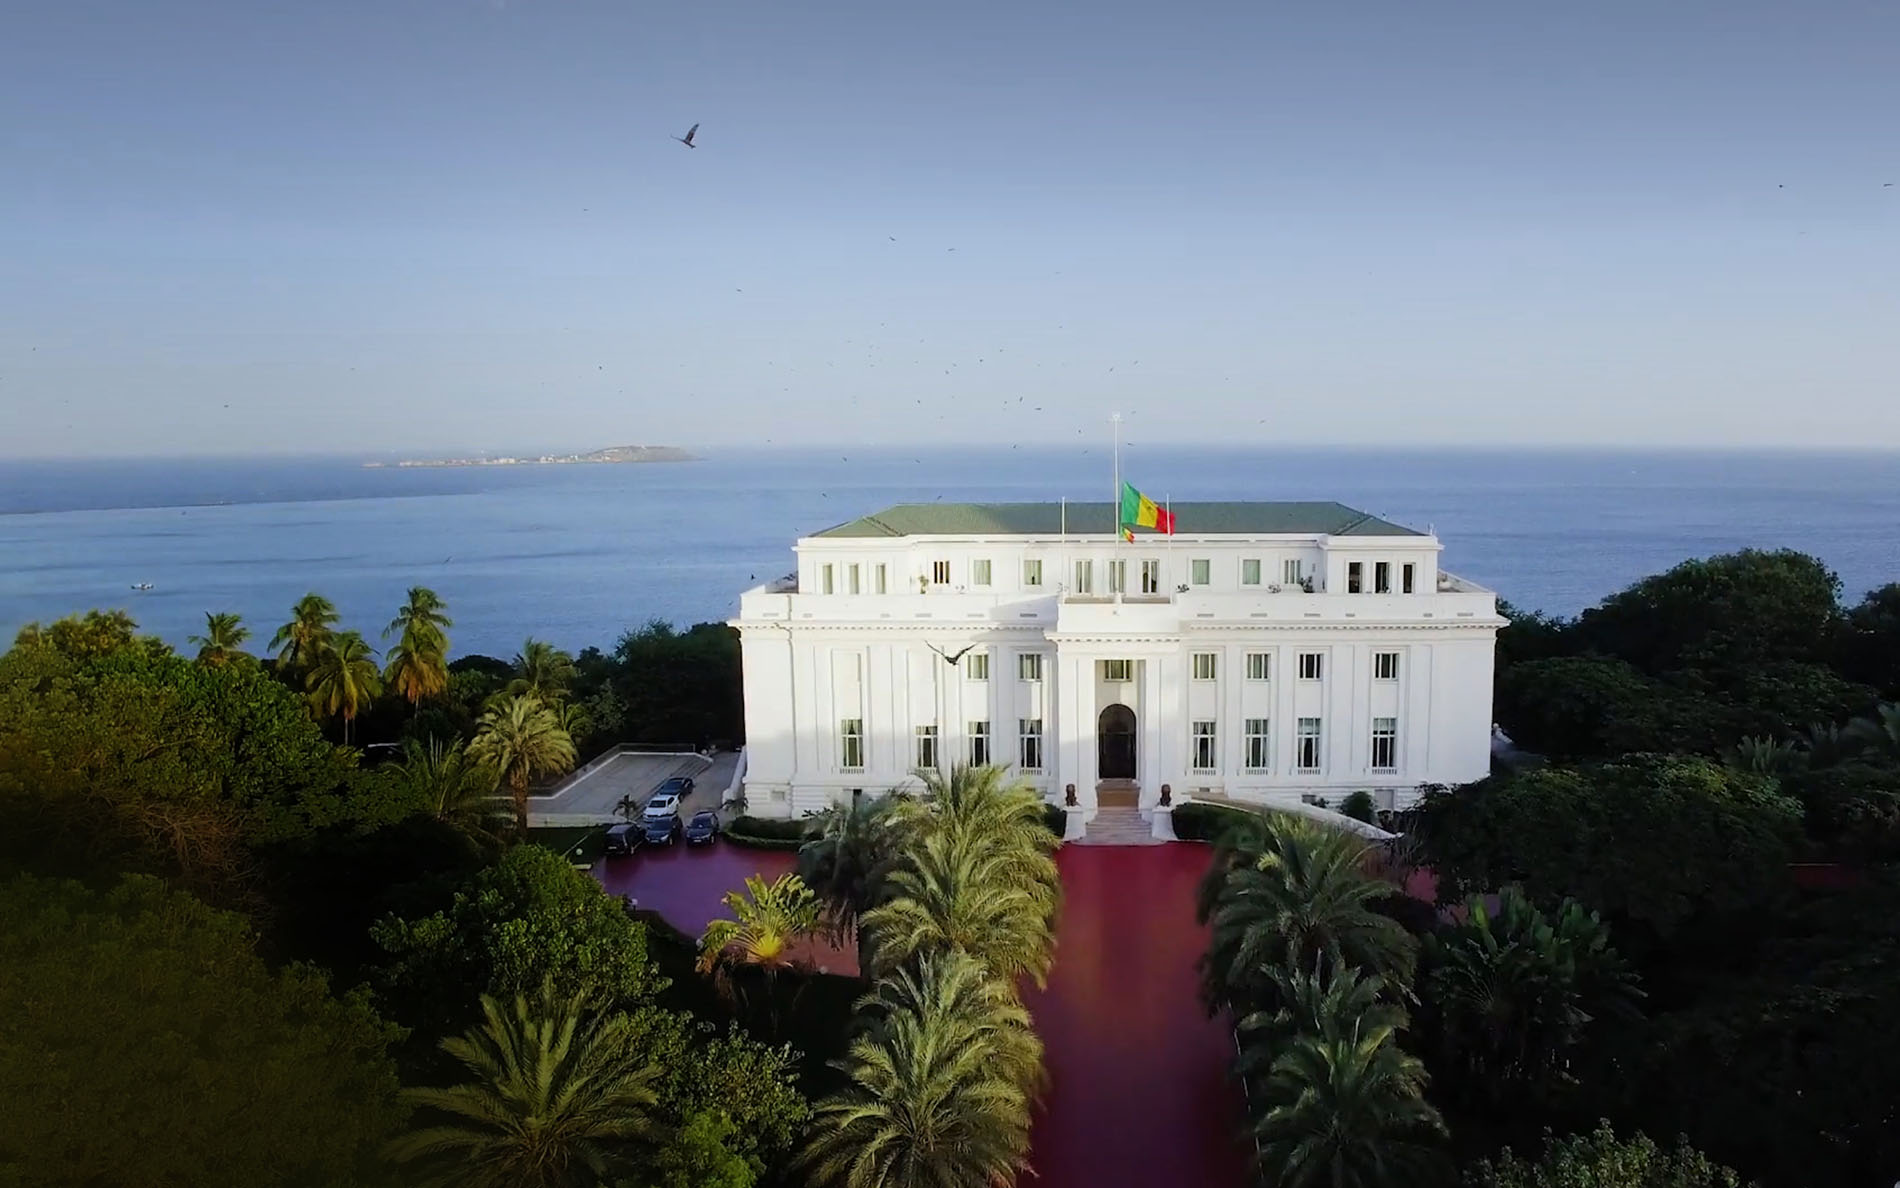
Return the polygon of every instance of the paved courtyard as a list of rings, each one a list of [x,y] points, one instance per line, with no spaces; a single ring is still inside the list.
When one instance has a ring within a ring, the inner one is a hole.
[[[551,793],[530,798],[530,823],[535,826],[571,825],[618,822],[616,807],[624,796],[643,803],[663,781],[674,776],[691,776],[696,788],[684,807],[686,814],[703,807],[718,808],[722,794],[732,781],[740,753],[725,752],[708,759],[700,755],[618,752],[607,755],[568,777]]]

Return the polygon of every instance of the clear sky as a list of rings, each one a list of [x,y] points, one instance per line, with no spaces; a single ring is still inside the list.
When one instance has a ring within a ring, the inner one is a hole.
[[[1900,446],[1900,4],[1885,0],[1503,3],[805,2],[634,3],[629,0],[16,0],[0,23],[0,456],[577,448],[632,442],[723,444],[1099,440],[1107,411],[1126,411],[1132,435],[1156,441]],[[696,149],[669,140],[699,122]]]

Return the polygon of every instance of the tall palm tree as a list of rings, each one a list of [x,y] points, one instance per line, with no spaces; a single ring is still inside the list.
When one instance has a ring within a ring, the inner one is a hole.
[[[438,819],[480,839],[492,836],[505,816],[496,798],[498,778],[495,769],[471,756],[461,739],[445,744],[433,736],[425,744],[412,738],[404,743],[404,759],[390,767],[391,775]]]
[[[1408,1020],[1405,1010],[1388,999],[1390,988],[1378,977],[1366,977],[1351,966],[1337,965],[1328,971],[1276,969],[1270,972],[1276,987],[1271,1008],[1248,1013],[1236,1026],[1238,1050],[1236,1071],[1250,1079],[1269,1073],[1277,1057],[1301,1035],[1314,1035],[1329,1039],[1350,1035],[1365,1027],[1404,1028]]]
[[[389,652],[385,678],[390,688],[415,705],[446,692],[449,679],[447,664],[448,637],[445,629],[453,624],[445,612],[445,604],[433,590],[418,586],[409,589],[406,603],[382,634],[384,639],[400,634],[399,642]]]
[[[959,948],[976,958],[992,975],[1010,982],[1025,974],[1043,984],[1052,961],[1057,888],[1043,876],[1038,860],[1049,862],[1047,854],[1026,853],[999,846],[978,832],[933,829],[910,841],[906,864],[890,874],[887,883],[889,898],[862,916],[862,927],[870,934],[871,970],[883,975],[926,951]]]
[[[251,635],[249,629],[241,626],[241,616],[235,613],[216,613],[206,612],[206,634],[190,636],[188,642],[199,645],[198,662],[210,666],[221,666],[248,655],[242,651],[242,645]]]
[[[572,739],[561,727],[555,713],[533,695],[503,695],[491,702],[478,723],[476,734],[468,749],[469,756],[492,767],[499,780],[509,787],[515,806],[517,830],[527,832],[528,787],[538,777],[562,774],[572,769],[578,756]]]
[[[344,742],[348,744],[353,721],[381,691],[381,678],[374,660],[374,651],[356,631],[348,631],[330,637],[305,677],[308,696],[314,711],[321,717],[341,717],[344,724]]]
[[[1042,797],[1022,778],[997,764],[977,767],[958,765],[946,776],[937,770],[918,773],[924,787],[920,798],[898,803],[897,810],[908,825],[927,820],[943,830],[981,834],[994,844],[1028,854],[1051,855],[1059,840],[1048,830]],[[1052,859],[1047,872],[1054,879]]]
[[[507,691],[516,695],[531,695],[549,704],[561,700],[578,674],[571,655],[548,643],[529,637],[524,642],[522,650],[514,659],[516,674]]]
[[[856,933],[860,916],[877,903],[884,882],[898,859],[898,839],[903,836],[894,815],[896,791],[874,799],[855,798],[846,804],[835,806],[809,818],[809,838],[798,852],[797,871],[818,896],[823,906],[825,928],[834,944],[843,944]]]
[[[1210,944],[1203,961],[1203,989],[1210,1008],[1232,1004],[1246,1009],[1261,1005],[1274,989],[1269,971],[1277,967],[1322,970],[1344,962],[1400,988],[1409,984],[1416,961],[1416,942],[1396,921],[1378,912],[1373,905],[1398,890],[1366,873],[1367,846],[1363,838],[1290,814],[1273,814],[1264,826],[1265,849],[1252,861],[1225,871],[1202,918],[1210,927]]]
[[[293,608],[291,620],[276,632],[267,646],[276,653],[276,663],[279,671],[293,676],[301,676],[311,669],[330,638],[339,616],[333,604],[313,591],[300,598]]]
[[[445,1188],[591,1188],[637,1172],[639,1145],[656,1133],[648,1114],[656,1100],[652,1084],[660,1069],[639,1063],[632,1042],[635,1028],[626,1014],[590,1015],[583,1000],[558,997],[545,986],[534,1003],[519,995],[508,1010],[487,994],[480,997],[484,1022],[461,1037],[444,1040],[441,1048],[467,1068],[473,1080],[450,1088],[407,1088],[404,1099],[439,1119],[390,1142],[388,1154],[414,1167],[412,1183]]]
[[[1399,1046],[1392,1026],[1362,1023],[1339,1035],[1307,1034],[1295,1038],[1281,1050],[1264,1082],[1254,1134],[1263,1180],[1277,1188],[1402,1188],[1427,1177],[1437,1163],[1436,1142],[1446,1133],[1441,1117],[1422,1095],[1427,1077],[1422,1063]]]
[[[1031,1090],[1024,1082],[1024,1064],[1034,1060],[1034,1037],[1008,992],[966,955],[949,952],[923,956],[916,967],[889,979],[880,990],[877,1025],[854,1041],[837,1067],[849,1077],[849,1086],[816,1107],[812,1140],[800,1159],[814,1183],[847,1188],[983,1188],[1011,1184],[1026,1165]]]

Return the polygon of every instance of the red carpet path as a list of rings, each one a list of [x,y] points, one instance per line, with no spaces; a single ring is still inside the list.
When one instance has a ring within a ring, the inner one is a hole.
[[[1023,1183],[1041,1188],[1118,1188],[1123,1185],[1240,1188],[1246,1181],[1245,1153],[1235,1137],[1240,1117],[1239,1092],[1225,1077],[1229,1041],[1221,1024],[1206,1019],[1197,1001],[1195,964],[1205,939],[1193,916],[1194,887],[1210,855],[1207,847],[1178,843],[1141,848],[1065,846],[1057,853],[1065,896],[1054,969],[1047,990],[1026,993],[1045,1047],[1050,1088],[1031,1140],[1035,1177]],[[721,911],[720,897],[755,872],[770,879],[794,866],[792,854],[720,845],[700,852],[677,848],[610,860],[595,867],[604,886],[694,934]],[[840,973],[852,967],[850,955],[819,949],[812,959]]]

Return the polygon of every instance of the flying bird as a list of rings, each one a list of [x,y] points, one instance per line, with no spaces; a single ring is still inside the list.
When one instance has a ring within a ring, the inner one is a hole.
[[[694,140],[699,124],[695,123],[683,137],[672,137],[689,148],[695,148]]]
[[[963,656],[974,648],[974,644],[968,645],[954,654],[947,654],[932,643],[925,641],[928,648],[940,656],[949,665],[953,667],[958,663]]]

